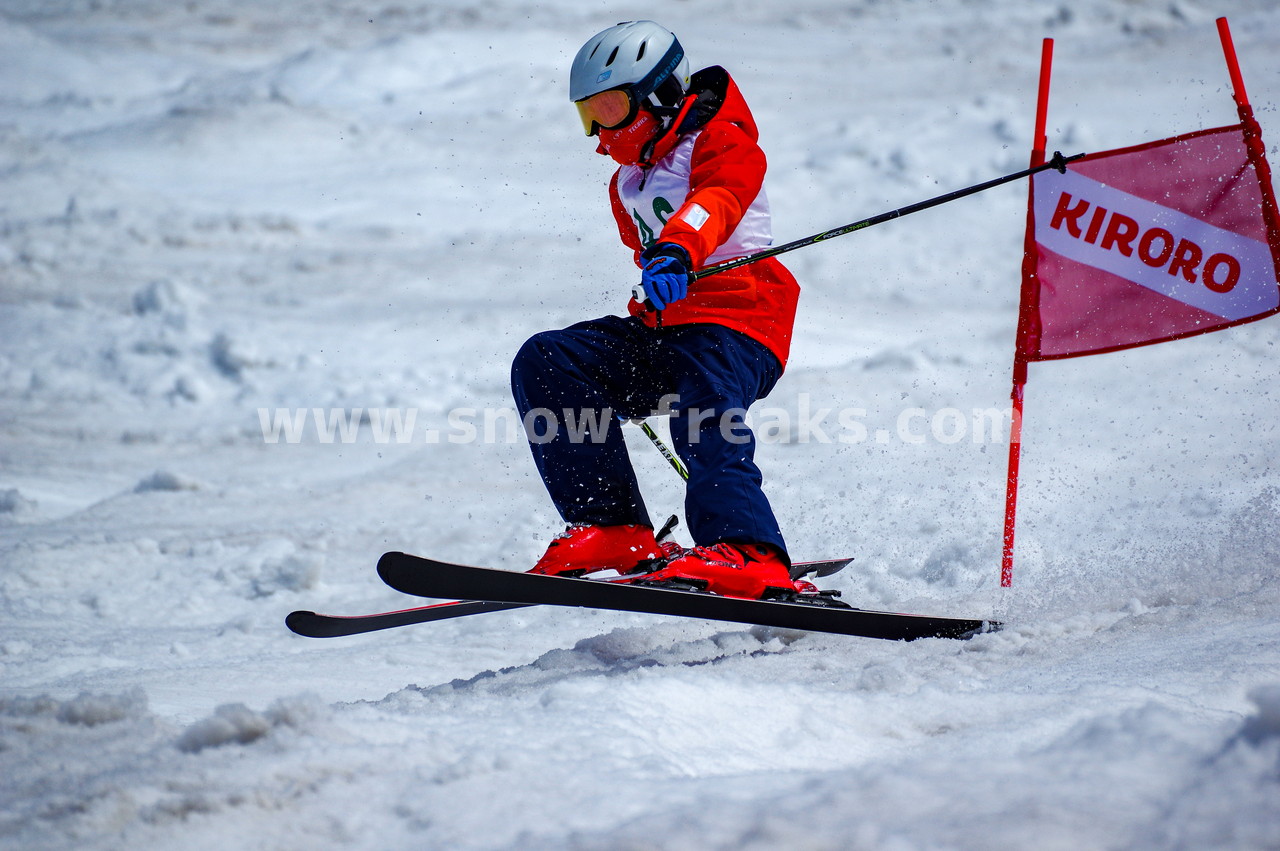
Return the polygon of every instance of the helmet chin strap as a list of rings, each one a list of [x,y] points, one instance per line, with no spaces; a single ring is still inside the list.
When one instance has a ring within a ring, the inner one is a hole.
[[[698,98],[693,96],[685,96],[681,102],[673,106],[661,105],[649,108],[659,120],[661,127],[642,148],[640,160],[640,164],[649,164],[654,159],[666,156],[674,142],[678,126],[682,124],[690,110],[696,105]]]
[[[683,105],[680,101],[674,105],[668,106],[658,101],[658,96],[655,92],[648,97],[642,108],[647,111],[657,119],[659,124],[658,128],[648,142],[642,146],[638,160],[640,164],[646,164],[650,162],[657,144],[668,132],[683,110]]]
[[[639,162],[647,164],[651,158],[658,139],[662,135],[660,131],[644,145],[640,152]]]
[[[641,162],[649,162],[659,141],[664,138],[671,129],[680,112],[679,108],[659,107],[652,110],[659,121],[659,128],[645,145],[641,153]]]
[[[669,128],[672,123],[682,110],[682,106],[649,105],[647,108],[652,113],[662,122],[662,126],[664,131]]]

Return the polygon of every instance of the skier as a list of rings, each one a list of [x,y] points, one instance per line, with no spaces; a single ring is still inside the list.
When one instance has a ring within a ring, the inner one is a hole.
[[[772,390],[787,361],[799,287],[783,265],[772,257],[692,282],[693,271],[764,249],[771,244],[770,212],[763,186],[766,163],[752,114],[730,75],[720,66],[689,73],[689,63],[675,34],[648,20],[613,26],[588,40],[571,63],[570,92],[588,136],[598,136],[598,151],[619,163],[610,185],[611,206],[623,242],[634,251],[642,278],[625,317],[608,316],[532,336],[517,353],[512,370],[513,395],[526,426],[535,463],[568,529],[553,541],[532,572],[568,575],[611,569],[624,573],[646,571],[645,581],[681,584],[736,598],[778,598],[817,591],[808,583],[791,581],[786,546],[754,460],[754,438],[744,419],[746,407]],[[618,417],[634,418],[669,412],[673,446],[689,471],[684,512],[695,546],[688,550],[657,541],[628,456]]]

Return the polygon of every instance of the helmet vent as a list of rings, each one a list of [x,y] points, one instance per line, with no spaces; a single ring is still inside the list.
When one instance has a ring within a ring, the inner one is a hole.
[[[682,99],[689,76],[688,63],[682,47],[674,34],[652,21],[622,22],[596,35],[582,46],[574,57],[569,76],[570,101],[579,102],[595,94],[613,89],[626,89],[637,100],[649,97],[668,78],[675,77],[675,91],[669,96],[677,102]]]

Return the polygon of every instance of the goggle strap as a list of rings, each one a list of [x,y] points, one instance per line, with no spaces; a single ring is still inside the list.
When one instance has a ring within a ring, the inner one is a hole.
[[[650,93],[655,91],[664,80],[675,72],[684,56],[684,50],[677,39],[674,39],[660,62],[655,65],[647,75],[629,87],[634,91]]]

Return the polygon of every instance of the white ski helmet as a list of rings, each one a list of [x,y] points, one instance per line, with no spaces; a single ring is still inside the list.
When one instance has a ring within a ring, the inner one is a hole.
[[[642,103],[661,116],[675,113],[688,88],[690,76],[688,61],[676,36],[655,22],[645,20],[620,23],[595,35],[584,44],[573,61],[570,73],[570,100],[577,104],[587,135],[595,135],[601,127],[610,128],[631,122]],[[593,98],[604,92],[615,92],[619,94],[604,98]]]

